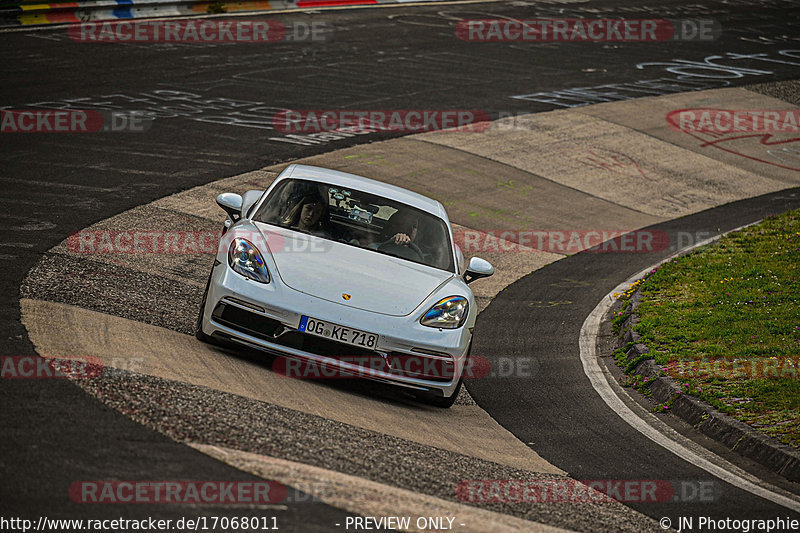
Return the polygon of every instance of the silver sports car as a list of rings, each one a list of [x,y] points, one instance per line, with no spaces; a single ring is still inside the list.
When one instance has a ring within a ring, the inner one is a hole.
[[[494,274],[490,263],[475,257],[467,265],[460,250],[453,242],[453,233],[445,210],[439,202],[396,186],[337,171],[302,165],[289,165],[266,191],[249,191],[243,195],[223,192],[216,201],[229,214],[197,319],[197,338],[206,341],[229,340],[279,355],[275,365],[288,375],[308,378],[361,377],[402,386],[424,401],[443,407],[451,407],[461,387],[477,312],[468,282]]]

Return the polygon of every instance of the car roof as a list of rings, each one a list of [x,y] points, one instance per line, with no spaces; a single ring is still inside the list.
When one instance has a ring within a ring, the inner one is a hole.
[[[279,177],[280,180],[287,179],[304,179],[322,182],[340,187],[351,188],[391,199],[436,215],[442,219],[449,220],[441,203],[425,196],[397,186],[353,174],[315,166],[294,164],[286,168]]]

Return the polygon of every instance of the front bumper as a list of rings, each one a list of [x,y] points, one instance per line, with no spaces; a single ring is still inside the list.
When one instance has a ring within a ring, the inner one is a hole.
[[[442,330],[420,325],[417,312],[405,317],[388,316],[357,309],[318,298],[286,287],[276,275],[267,285],[244,279],[222,263],[213,269],[202,321],[203,332],[208,335],[221,337],[277,355],[314,363],[336,371],[335,376],[353,376],[396,385],[439,396],[449,397],[455,391],[464,366],[471,335],[466,326],[455,330]],[[297,331],[302,314],[335,324],[377,334],[378,341],[373,351]],[[326,377],[330,374],[312,373],[311,377]]]

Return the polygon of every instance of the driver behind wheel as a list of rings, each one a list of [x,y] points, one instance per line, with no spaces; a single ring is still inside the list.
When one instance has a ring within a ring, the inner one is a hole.
[[[379,241],[370,245],[370,248],[399,257],[417,262],[424,262],[424,254],[415,241],[418,236],[420,221],[419,215],[412,211],[401,209],[392,215],[381,233]]]
[[[376,248],[386,244],[392,243],[398,245],[416,247],[415,241],[417,237],[419,228],[419,216],[412,211],[406,210],[399,210],[391,216],[382,232],[382,237],[380,242],[376,244]]]
[[[408,246],[416,239],[419,227],[419,218],[408,212],[403,212],[403,216],[398,225],[397,231],[391,238],[395,244]]]

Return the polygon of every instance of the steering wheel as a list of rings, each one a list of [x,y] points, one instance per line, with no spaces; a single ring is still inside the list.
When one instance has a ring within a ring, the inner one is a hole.
[[[392,241],[389,241],[379,246],[377,250],[383,252],[416,262],[423,262],[422,252],[416,244],[410,243],[407,245],[401,245],[397,244]]]

